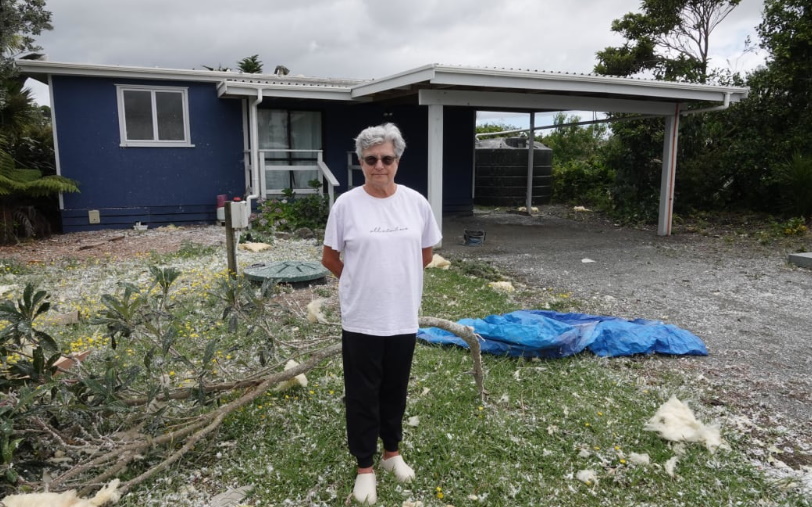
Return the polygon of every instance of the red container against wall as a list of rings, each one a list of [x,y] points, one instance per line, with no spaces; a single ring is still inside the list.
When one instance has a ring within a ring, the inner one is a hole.
[[[227,194],[220,194],[216,196],[217,206],[217,208],[221,208],[224,207],[227,198]]]

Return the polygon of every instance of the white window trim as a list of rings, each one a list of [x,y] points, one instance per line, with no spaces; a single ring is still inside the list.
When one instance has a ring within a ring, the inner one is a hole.
[[[188,107],[188,87],[182,87],[152,86],[143,85],[116,84],[118,113],[120,134],[120,146],[125,147],[195,147],[191,142],[189,110]],[[155,92],[165,91],[180,92],[182,97],[184,132],[185,139],[181,141],[137,140],[128,140],[126,136],[126,124],[124,104],[124,92],[129,90],[152,91],[153,113],[153,132],[158,133],[157,122],[157,110],[155,104]]]

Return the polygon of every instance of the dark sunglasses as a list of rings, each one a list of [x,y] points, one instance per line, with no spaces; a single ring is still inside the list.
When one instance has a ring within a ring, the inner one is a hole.
[[[375,166],[379,160],[384,164],[382,165],[388,166],[392,165],[395,161],[397,157],[391,156],[376,157],[374,156],[367,156],[363,158],[364,163],[369,166]]]

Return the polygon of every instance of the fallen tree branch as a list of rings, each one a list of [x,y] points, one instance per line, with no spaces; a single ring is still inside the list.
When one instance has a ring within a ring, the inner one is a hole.
[[[186,428],[151,439],[128,445],[123,449],[114,449],[107,454],[106,458],[116,455],[124,460],[131,461],[135,459],[139,452],[147,449],[151,446],[185,441],[182,447],[159,463],[135,478],[121,485],[119,490],[123,493],[140,483],[148,479],[178,460],[192,449],[197,442],[218,428],[229,414],[260,397],[267,391],[278,384],[310,370],[325,359],[341,353],[341,344],[335,344],[313,353],[309,359],[303,363],[284,371],[270,375],[252,390],[214,411],[201,416],[193,423],[194,431],[190,431]],[[53,480],[51,486],[64,483],[67,477],[75,474],[70,474],[73,470]],[[86,482],[91,483],[98,483],[100,477],[104,477],[108,474],[104,472]],[[98,457],[91,461],[103,462],[105,457]],[[121,452],[126,449],[126,453]],[[84,493],[83,489],[80,494]]]
[[[472,328],[444,319],[433,317],[421,317],[418,324],[422,327],[436,327],[452,333],[464,340],[469,347],[473,363],[472,373],[474,377],[481,401],[484,401],[487,393],[484,387],[484,374],[482,366],[481,353],[481,348],[478,335],[474,333]]]
[[[138,476],[121,485],[119,490],[124,493],[169,467],[178,461],[200,442],[218,429],[229,414],[254,401],[279,384],[311,370],[324,360],[341,353],[341,343],[336,343],[312,353],[307,360],[285,371],[267,374],[259,378],[203,387],[207,393],[231,390],[248,389],[242,395],[215,410],[198,416],[186,422],[183,427],[153,437],[135,432],[132,440],[126,439],[81,463],[51,481],[50,488],[55,491],[69,487],[68,481],[89,474],[96,474],[91,478],[82,481],[85,485],[102,483],[118,473],[131,463],[139,459],[152,447],[181,445],[177,449],[164,457],[160,463],[150,467]],[[473,364],[472,371],[481,401],[486,397],[479,339],[471,328],[444,319],[424,317],[419,320],[420,326],[440,328],[455,334],[465,341],[470,348]],[[196,389],[181,389],[163,397],[163,401],[189,398]],[[139,398],[130,400],[121,400],[126,406],[134,407],[144,403],[146,399]],[[83,495],[91,488],[87,485],[79,491]]]

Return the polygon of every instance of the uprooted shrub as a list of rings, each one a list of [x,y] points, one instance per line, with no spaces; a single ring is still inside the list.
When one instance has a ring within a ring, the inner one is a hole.
[[[48,293],[28,284],[19,300],[0,303],[0,319],[5,325],[0,332],[0,449],[2,453],[0,498],[22,483],[34,491],[44,489],[43,477],[50,475],[49,489],[54,492],[76,487],[83,496],[95,485],[120,476],[124,481],[119,490],[124,493],[178,461],[217,430],[227,416],[255,400],[280,383],[301,374],[340,353],[336,324],[318,324],[317,337],[299,341],[294,334],[308,321],[285,306],[271,300],[284,290],[260,290],[242,277],[217,276],[203,302],[195,294],[185,299],[175,285],[181,273],[174,268],[151,266],[148,284],[120,283],[114,294],[102,294],[99,308],[87,324],[104,335],[86,361],[79,361],[88,351],[74,350],[73,344],[64,344],[38,327],[51,308]],[[475,352],[474,373],[481,398],[484,394],[477,342],[471,331],[448,321],[433,318],[430,325],[447,326],[450,332],[460,332]],[[282,365],[294,353],[301,364],[283,371]],[[59,461],[69,460],[70,467],[60,467]]]

